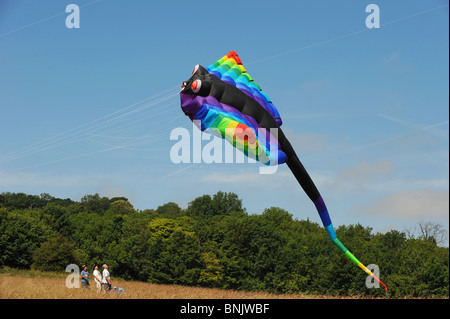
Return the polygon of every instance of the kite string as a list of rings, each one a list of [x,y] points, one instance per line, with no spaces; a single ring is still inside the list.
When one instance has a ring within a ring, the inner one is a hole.
[[[61,136],[61,134],[57,135],[60,137],[47,140],[43,142],[32,145],[32,147],[26,148],[19,152],[17,152],[3,159],[0,163],[10,162],[11,161],[37,153],[59,146],[61,146],[76,142],[82,140],[87,136],[103,129],[112,123],[116,123],[118,118],[115,118],[100,124],[92,127],[88,127],[83,130]],[[161,102],[167,99],[161,99],[153,103],[145,105],[145,107],[151,106]]]
[[[0,158],[0,164],[8,162],[59,146],[65,145],[71,143],[81,140],[85,137],[108,127],[121,121],[127,120],[130,115],[136,115],[145,110],[178,95],[178,91],[174,93],[175,86],[159,93],[104,116],[100,118],[81,125],[58,134],[52,137],[23,148]],[[130,109],[145,102],[164,94],[165,93],[169,93],[160,98],[136,108],[129,110]],[[122,112],[127,111],[126,114]]]
[[[102,143],[109,147],[95,151],[79,154],[50,161],[42,163],[35,164],[23,167],[8,170],[7,172],[11,172],[23,170],[25,169],[38,167],[46,165],[53,164],[63,161],[69,160],[76,159],[104,152],[112,151],[114,150],[127,148],[127,150],[131,146],[148,143],[143,139],[150,137],[154,137],[158,135],[153,134],[151,135],[147,135],[136,138],[134,140],[130,141],[117,145],[109,145]],[[2,171],[0,173],[4,173],[7,171]],[[85,139],[89,140],[89,136]],[[158,134],[162,136],[162,133]]]
[[[352,32],[344,35],[338,36],[338,37],[326,40],[315,43],[302,47],[279,53],[274,55],[245,63],[248,65],[265,61],[273,59],[282,56],[298,52],[304,50],[320,46],[329,43],[346,38],[365,32],[372,29],[366,28],[361,30]],[[407,20],[427,13],[432,12],[445,7],[449,7],[449,4],[445,4],[440,6],[429,9],[419,12],[403,17],[381,24],[380,27],[386,26]]]

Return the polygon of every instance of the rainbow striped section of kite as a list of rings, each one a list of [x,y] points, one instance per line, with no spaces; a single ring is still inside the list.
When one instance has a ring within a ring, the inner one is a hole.
[[[198,64],[194,69],[189,83],[184,82],[180,93],[182,110],[201,130],[225,139],[249,157],[257,160],[266,165],[275,165],[284,163],[287,155],[282,151],[277,138],[277,132],[260,125],[258,119],[261,107],[266,111],[265,116],[271,117],[279,126],[282,122],[279,113],[268,97],[246,71],[235,51],[231,52],[205,69]],[[239,91],[230,92],[222,83],[227,83],[239,89]],[[223,90],[222,94],[218,94],[217,90]],[[243,102],[236,104],[236,100]]]
[[[253,98],[271,114],[279,126],[281,126],[282,122],[280,114],[267,95],[263,92],[261,88],[252,78],[247,72],[242,63],[239,57],[235,51],[231,51],[229,53],[214,63],[207,67],[208,72],[215,75],[224,82],[231,84],[239,89],[249,96]]]

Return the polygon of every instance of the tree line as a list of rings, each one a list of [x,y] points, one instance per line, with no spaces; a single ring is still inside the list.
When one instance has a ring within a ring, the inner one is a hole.
[[[298,292],[316,294],[385,296],[384,288],[370,289],[366,286],[366,274],[357,267],[331,243],[325,230],[318,224],[309,220],[297,220],[286,210],[276,207],[267,208],[261,214],[248,214],[237,194],[218,191],[215,195],[204,195],[194,199],[186,209],[181,209],[177,203],[170,202],[153,209],[138,210],[124,197],[106,198],[98,194],[83,196],[80,201],[56,198],[48,194],[30,195],[19,193],[0,193],[0,267],[7,267],[48,271],[64,271],[68,264],[109,264],[112,276],[125,279],[158,283],[280,293],[294,293]],[[432,237],[416,237],[394,230],[381,234],[373,234],[372,228],[357,224],[339,226],[336,230],[338,237],[364,264],[376,264],[380,270],[380,279],[389,287],[389,295],[393,297],[449,297],[449,247],[439,247]]]

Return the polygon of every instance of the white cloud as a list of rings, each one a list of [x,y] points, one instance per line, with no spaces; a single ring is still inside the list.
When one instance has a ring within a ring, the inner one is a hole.
[[[309,89],[322,88],[324,85],[323,81],[317,80],[311,80],[309,81],[305,81],[301,83],[301,88],[304,89]]]
[[[422,180],[418,180],[411,184],[413,185],[422,188],[442,189],[444,189],[448,190],[449,188],[449,181],[446,177],[441,179]]]
[[[374,163],[363,161],[359,162],[352,166],[346,167],[336,174],[335,178],[328,178],[328,182],[324,182],[324,186],[336,190],[362,190],[373,189],[375,186],[375,182],[380,179],[390,175],[394,170],[394,165],[392,161],[382,159]]]
[[[400,55],[400,52],[396,51],[395,51],[393,52],[392,52],[387,56],[383,58],[382,62],[385,64],[389,64],[397,61]]]
[[[326,135],[320,135],[312,132],[298,133],[289,128],[282,129],[286,136],[291,143],[294,149],[303,151],[301,153],[308,153],[322,151],[326,150],[327,148],[326,144],[328,139]]]
[[[11,174],[5,173],[0,172],[0,187],[4,188],[15,187],[26,187],[45,186],[62,187],[80,185],[93,184],[88,181],[93,179],[86,178],[80,175],[45,175],[37,173],[28,173],[22,172]]]
[[[260,185],[262,183],[267,183],[270,181],[270,185],[280,185],[287,176],[292,177],[292,173],[285,171],[281,172],[277,172],[274,174],[259,174],[256,169],[248,173],[244,171],[229,173],[225,173],[215,172],[202,176],[201,180],[206,182],[221,183],[240,183]]]
[[[382,198],[370,205],[360,206],[356,206],[351,210],[355,212],[367,214],[382,215],[394,217],[415,218],[424,218],[429,219],[436,218],[449,220],[449,190],[444,190],[440,191],[429,189],[421,189],[419,190],[404,190],[386,196]]]
[[[393,162],[389,160],[384,160],[382,159],[377,162],[371,163],[364,161],[356,163],[355,166],[347,167],[340,171],[338,175],[338,179],[343,179],[358,182],[363,182],[368,181],[371,177],[379,175],[387,175],[394,170],[394,166]]]

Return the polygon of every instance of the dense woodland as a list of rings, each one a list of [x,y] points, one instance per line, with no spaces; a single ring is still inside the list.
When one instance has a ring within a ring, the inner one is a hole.
[[[204,195],[190,202],[187,209],[182,209],[173,201],[156,208],[137,211],[125,197],[108,198],[97,195],[86,195],[79,201],[55,198],[48,194],[30,195],[19,193],[0,193],[0,268],[5,267],[63,272],[68,264],[109,265],[112,277],[158,283],[280,293],[293,293],[297,292],[342,295],[362,295],[385,296],[384,288],[368,289],[365,284],[367,275],[355,265],[331,243],[325,230],[318,224],[309,220],[295,220],[289,212],[277,207],[268,208],[259,214],[248,214],[237,194],[220,192],[212,196]],[[412,237],[396,230],[383,234],[373,234],[371,228],[358,225],[339,226],[335,231],[341,240],[365,265],[374,264],[379,266],[381,279],[388,287],[390,297],[449,297],[449,248],[438,246],[432,237]]]

